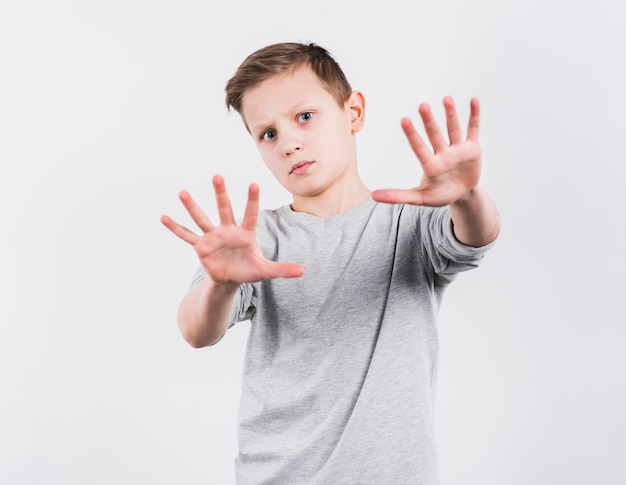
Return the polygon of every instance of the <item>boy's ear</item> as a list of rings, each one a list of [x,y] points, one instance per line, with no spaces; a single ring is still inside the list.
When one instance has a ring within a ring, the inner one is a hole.
[[[346,106],[348,109],[350,114],[351,130],[353,134],[359,132],[363,127],[365,120],[365,111],[366,101],[364,95],[359,91],[353,91],[346,102]]]

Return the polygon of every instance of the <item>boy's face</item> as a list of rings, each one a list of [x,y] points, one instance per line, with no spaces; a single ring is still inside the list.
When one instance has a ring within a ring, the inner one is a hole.
[[[322,85],[317,77],[307,65],[293,71],[274,76],[245,92],[242,105],[242,114],[263,160],[275,177],[294,197],[294,209],[299,199],[322,196],[333,190],[350,190],[350,186],[358,182],[354,134],[361,129],[364,119],[364,99],[360,93],[354,92],[343,106],[339,106],[336,100]]]

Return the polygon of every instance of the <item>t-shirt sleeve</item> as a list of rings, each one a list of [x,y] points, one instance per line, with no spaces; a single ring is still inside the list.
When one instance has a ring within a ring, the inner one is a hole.
[[[228,328],[230,328],[236,323],[250,319],[254,313],[254,307],[253,300],[254,290],[252,284],[245,283],[240,285],[238,292],[235,295],[230,311]],[[202,281],[207,276],[202,266],[199,266],[194,275],[189,289],[190,291]]]
[[[453,278],[457,273],[469,270],[479,266],[486,253],[496,243],[494,241],[485,246],[477,248],[465,245],[457,240],[453,232],[452,223],[449,208],[445,207],[438,208],[420,207],[420,215],[418,219],[418,225],[415,229],[419,232],[423,251],[432,266],[434,273],[447,279]]]

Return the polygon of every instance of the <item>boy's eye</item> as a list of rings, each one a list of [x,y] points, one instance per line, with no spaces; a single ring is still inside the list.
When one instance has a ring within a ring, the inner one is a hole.
[[[308,121],[312,118],[313,114],[310,112],[304,112],[298,115],[298,120],[302,122],[304,122]]]
[[[265,141],[269,141],[273,139],[276,135],[276,132],[273,130],[267,130],[261,134],[261,139]]]

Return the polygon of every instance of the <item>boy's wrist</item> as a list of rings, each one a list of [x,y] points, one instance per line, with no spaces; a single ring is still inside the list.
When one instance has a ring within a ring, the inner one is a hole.
[[[481,189],[479,185],[476,185],[465,193],[450,205],[452,206],[456,206],[460,208],[472,203],[472,202],[480,197],[480,193],[482,189]]]
[[[212,281],[213,291],[219,292],[223,294],[228,294],[236,291],[240,285],[240,283],[232,281]]]
[[[207,273],[203,283],[205,285],[203,290],[206,296],[212,299],[216,298],[222,300],[230,297],[234,295],[238,289],[240,285],[239,283],[231,281],[214,281]]]

